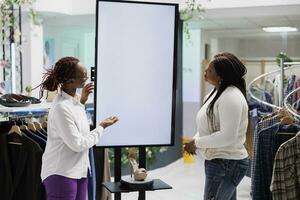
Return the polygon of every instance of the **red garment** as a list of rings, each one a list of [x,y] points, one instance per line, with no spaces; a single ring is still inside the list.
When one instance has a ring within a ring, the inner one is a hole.
[[[298,90],[298,91],[292,94],[292,101],[293,103],[300,99],[300,90]],[[294,82],[293,90],[294,90],[300,87],[300,79],[298,79],[298,80]]]

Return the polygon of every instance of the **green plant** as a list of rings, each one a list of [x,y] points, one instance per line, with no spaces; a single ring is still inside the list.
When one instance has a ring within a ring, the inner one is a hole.
[[[146,147],[146,162],[147,166],[148,166],[152,165],[155,161],[158,154],[166,151],[167,149],[167,147]],[[125,147],[127,148],[122,148],[122,155],[121,159],[122,165],[128,165],[129,161],[128,160],[128,150],[129,148]],[[110,163],[114,163],[114,153],[113,149],[109,149],[109,157]]]
[[[283,59],[283,62],[293,62],[293,60],[284,52],[280,52],[276,57],[276,62],[279,67],[280,67],[280,59]]]
[[[202,19],[203,17],[203,13],[205,12],[205,8],[199,3],[195,0],[186,0],[184,8],[180,10],[180,19],[184,22],[183,25],[183,31],[187,39],[190,39],[191,36],[189,30],[189,21],[194,18]]]
[[[37,13],[33,8],[33,4],[34,4],[36,0],[3,0],[0,4],[0,29],[1,33],[0,44],[3,45],[8,45],[11,41],[12,43],[13,40],[16,45],[16,47],[20,49],[20,43],[21,45],[20,37],[21,33],[19,29],[18,18],[15,14],[18,10],[21,7],[25,7],[29,9],[29,15],[31,19],[33,24],[38,25],[41,23],[40,19]]]
[[[33,86],[29,85],[25,87],[25,90],[29,95],[32,91],[32,87]]]

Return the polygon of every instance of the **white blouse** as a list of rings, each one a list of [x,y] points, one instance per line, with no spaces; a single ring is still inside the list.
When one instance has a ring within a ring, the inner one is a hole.
[[[73,97],[62,91],[61,93],[57,94],[48,115],[47,140],[46,148],[42,158],[42,164],[41,177],[43,181],[50,175],[59,175],[71,178],[79,179],[87,176],[89,165],[89,158],[88,154],[91,147],[98,143],[100,137],[102,136],[104,129],[100,126],[92,131],[90,129],[84,106],[80,101],[78,96]]]

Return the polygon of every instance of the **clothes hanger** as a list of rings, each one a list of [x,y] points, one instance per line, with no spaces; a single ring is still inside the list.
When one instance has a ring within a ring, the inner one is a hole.
[[[288,116],[283,117],[280,121],[279,123],[281,126],[284,125],[291,125],[297,127],[298,127],[300,126],[296,124],[294,119],[289,113]],[[277,134],[286,135],[295,135],[298,133],[279,133]]]
[[[22,133],[19,126],[17,125],[13,125],[10,130],[8,134],[10,135],[11,134],[15,133],[21,136],[22,136]]]
[[[288,109],[283,108],[278,111],[278,116],[281,118],[287,117],[291,117],[288,111],[286,110]]]
[[[21,130],[25,130],[28,131],[29,130],[27,126],[25,125],[23,120],[21,120],[21,124],[22,123],[20,127]]]
[[[22,133],[19,126],[17,124],[16,126],[16,121],[14,125],[13,125],[8,133],[8,144],[18,145],[22,145],[21,141],[20,143],[20,138],[18,137],[22,137]],[[18,136],[16,137],[11,137],[13,136]]]
[[[25,125],[21,125],[20,128],[22,130],[27,130],[28,131],[29,130],[27,126]]]
[[[47,128],[47,122],[45,120],[42,124],[42,128],[45,128],[43,129]]]
[[[32,121],[32,116],[29,120],[28,118],[27,127],[28,127],[30,131],[35,132],[37,131],[37,129],[35,125]]]
[[[33,123],[35,126],[37,130],[41,130],[42,128],[42,127],[41,123],[37,122],[33,122]]]
[[[27,125],[30,131],[36,132],[37,130],[34,124],[34,123],[29,122],[28,124],[27,122]]]
[[[282,118],[281,117],[280,124],[281,125],[290,125],[294,124],[294,119],[290,116],[286,116]]]

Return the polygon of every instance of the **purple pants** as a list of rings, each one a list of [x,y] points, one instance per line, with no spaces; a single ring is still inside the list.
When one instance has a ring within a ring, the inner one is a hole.
[[[48,177],[43,181],[46,190],[47,196],[47,200],[86,200],[87,196],[87,185],[88,181],[87,178],[76,179],[68,178],[63,176],[57,175],[52,175]]]

